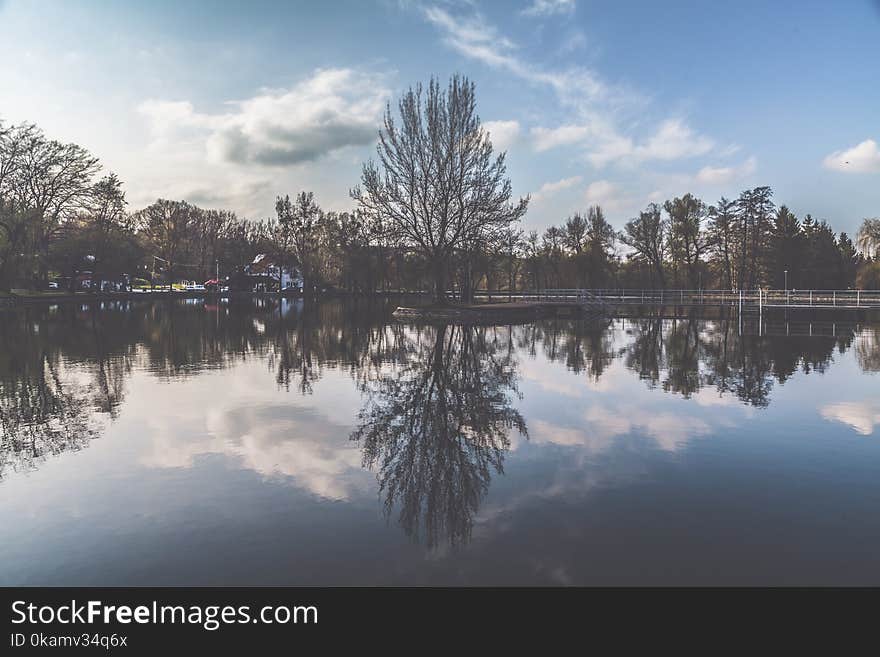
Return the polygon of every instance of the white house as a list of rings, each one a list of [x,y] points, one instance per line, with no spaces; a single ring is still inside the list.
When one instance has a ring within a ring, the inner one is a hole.
[[[279,272],[280,268],[281,289],[286,290],[292,289],[301,290],[303,285],[303,279],[297,268],[288,266],[279,267],[274,257],[268,254],[259,254],[254,258],[253,262],[245,267],[245,272],[251,279],[255,290],[278,290]]]

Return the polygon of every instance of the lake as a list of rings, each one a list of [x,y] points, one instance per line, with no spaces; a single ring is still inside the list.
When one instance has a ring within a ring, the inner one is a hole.
[[[781,321],[755,326],[755,320],[623,318],[600,322],[560,319],[506,327],[420,326],[392,321],[393,301],[192,301],[44,305],[0,312],[0,585],[267,585],[880,584],[880,324]]]

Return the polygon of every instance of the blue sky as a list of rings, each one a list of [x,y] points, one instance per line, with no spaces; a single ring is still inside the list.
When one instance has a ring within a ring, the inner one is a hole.
[[[124,179],[134,210],[159,197],[184,198],[209,207],[229,207],[252,219],[271,215],[275,195],[311,188],[326,209],[351,208],[348,190],[357,182],[362,161],[371,156],[384,104],[412,84],[461,71],[477,82],[479,111],[497,146],[507,149],[514,192],[534,196],[524,227],[541,229],[598,202],[618,227],[648,203],[690,191],[711,202],[760,183],[773,186],[777,202],[830,221],[838,230],[854,232],[863,217],[880,215],[880,4],[873,0],[774,2],[744,0],[729,6],[703,2],[589,2],[585,0],[521,0],[502,2],[435,0],[368,0],[341,2],[141,2],[0,0],[0,117],[9,122],[34,121],[55,138],[83,143]]]

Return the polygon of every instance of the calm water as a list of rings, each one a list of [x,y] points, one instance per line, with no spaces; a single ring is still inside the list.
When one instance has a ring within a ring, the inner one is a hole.
[[[249,301],[218,304],[192,303],[122,303],[93,310],[86,306],[37,307],[0,313],[0,584],[692,584],[725,583],[880,584],[880,325],[772,323],[763,337],[734,321],[629,319],[601,324],[559,320],[512,327],[421,327],[390,322],[388,305],[331,302],[305,308],[300,302]]]

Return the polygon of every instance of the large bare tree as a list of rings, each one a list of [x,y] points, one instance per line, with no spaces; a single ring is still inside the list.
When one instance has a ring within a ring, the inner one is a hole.
[[[399,118],[394,117],[389,103],[379,135],[378,161],[364,164],[361,184],[350,192],[363,209],[378,215],[399,244],[423,256],[431,268],[434,302],[444,303],[450,264],[455,251],[495,241],[496,236],[526,213],[528,197],[512,202],[511,182],[506,175],[505,152],[495,156],[489,136],[484,130],[476,111],[475,85],[465,77],[453,76],[445,90],[433,78],[425,91],[420,85],[404,94],[398,105]]]
[[[31,127],[25,130],[19,154],[20,163],[13,177],[16,199],[18,204],[29,209],[36,220],[33,227],[36,244],[42,257],[39,262],[40,278],[44,283],[47,279],[49,246],[58,228],[87,208],[91,202],[94,189],[94,178],[101,168],[99,160],[81,146],[47,139],[39,129]]]

